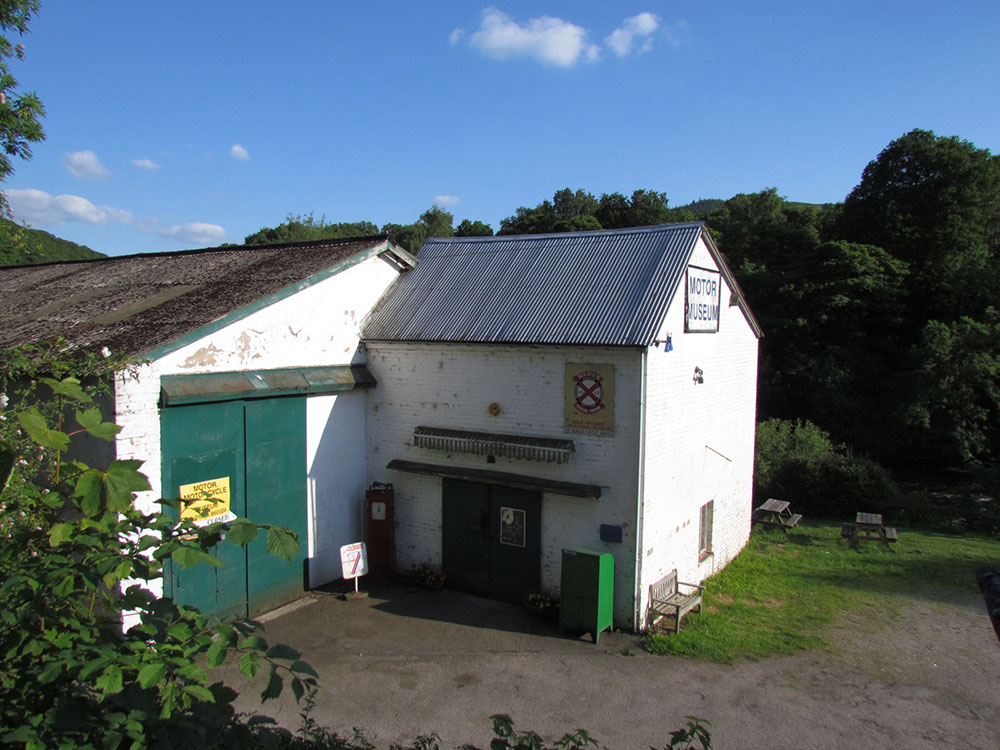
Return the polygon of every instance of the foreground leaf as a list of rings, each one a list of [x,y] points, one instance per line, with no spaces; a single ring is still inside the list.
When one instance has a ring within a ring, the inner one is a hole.
[[[292,532],[281,528],[273,527],[268,530],[267,539],[267,548],[270,553],[284,560],[289,561],[298,553],[299,547],[297,539],[297,535]]]
[[[61,451],[65,451],[69,444],[70,437],[61,431],[49,429],[45,419],[37,407],[33,407],[18,415],[19,422],[31,438],[42,447]]]

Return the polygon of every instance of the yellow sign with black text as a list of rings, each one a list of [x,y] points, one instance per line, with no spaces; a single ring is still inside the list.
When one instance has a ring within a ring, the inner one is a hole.
[[[237,517],[231,510],[230,477],[223,477],[180,486],[179,496],[182,501],[181,510],[181,520],[189,520],[201,527],[212,523],[233,521]]]

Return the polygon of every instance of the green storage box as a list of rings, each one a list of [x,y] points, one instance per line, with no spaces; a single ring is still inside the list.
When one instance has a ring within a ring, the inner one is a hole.
[[[560,601],[560,630],[574,630],[591,633],[596,644],[602,631],[611,628],[613,622],[614,559],[612,554],[582,549],[567,548],[563,550]]]

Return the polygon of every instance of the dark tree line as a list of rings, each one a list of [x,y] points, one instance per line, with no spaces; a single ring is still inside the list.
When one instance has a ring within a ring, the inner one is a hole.
[[[761,345],[760,408],[761,416],[812,420],[838,439],[887,462],[977,463],[995,461],[1000,450],[1000,257],[1000,159],[966,141],[916,129],[889,144],[864,170],[859,184],[839,205],[811,206],[786,202],[773,190],[734,197],[706,217],[766,332]]]
[[[766,332],[760,348],[759,418],[807,419],[820,426],[835,439],[886,462],[993,463],[1000,453],[1000,158],[961,139],[915,129],[889,144],[865,169],[858,184],[841,204],[814,205],[787,201],[773,189],[671,208],[665,193],[648,190],[600,195],[566,188],[532,208],[522,206],[500,223],[498,235],[609,229],[706,219]],[[411,225],[387,224],[380,228],[415,254],[428,237],[491,235],[490,225],[465,219],[455,228],[452,213],[433,205]],[[373,223],[328,224],[310,217],[289,217],[285,224],[246,237],[247,244],[375,233]]]

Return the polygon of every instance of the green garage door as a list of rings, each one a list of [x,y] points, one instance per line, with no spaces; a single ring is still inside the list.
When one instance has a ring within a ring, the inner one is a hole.
[[[213,552],[224,564],[218,568],[201,563],[185,570],[176,565],[167,580],[167,591],[177,602],[199,607],[202,611],[223,616],[251,616],[295,598],[304,588],[304,563],[306,548],[306,481],[305,398],[299,397],[220,402],[167,408],[161,414],[162,473],[162,494],[166,497],[179,497],[182,486],[215,480],[228,480],[231,510],[236,516],[289,528],[299,534],[300,552],[290,563],[268,554],[264,534],[246,548],[223,542]]]
[[[540,591],[540,531],[541,493],[495,485],[444,478],[442,484],[442,563],[448,586],[465,592],[522,604],[528,595]]]

